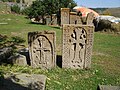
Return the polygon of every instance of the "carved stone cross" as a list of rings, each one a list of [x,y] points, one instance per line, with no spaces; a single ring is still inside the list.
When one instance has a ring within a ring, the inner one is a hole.
[[[40,53],[39,57],[40,55],[40,61],[44,63],[42,64],[46,64],[45,57],[45,52],[48,52],[46,51],[50,52],[50,48],[49,47],[45,47],[44,44],[45,41],[43,37],[41,37],[38,39],[39,47],[37,47],[36,51],[39,51]]]
[[[37,68],[46,69],[50,69],[54,67],[55,67],[56,63],[56,53],[55,49],[56,45],[55,42],[56,44],[56,33],[53,31],[44,31],[40,32],[29,32],[28,35],[29,53],[30,55],[30,62],[32,67]]]
[[[75,29],[72,35],[71,36],[72,38],[70,40],[71,44],[73,44],[74,52],[74,57],[72,61],[73,65],[75,63],[79,63],[83,61],[80,55],[81,51],[86,43],[86,35],[85,31],[79,28],[75,28]]]
[[[91,58],[92,50],[93,42],[93,38],[94,26],[93,25],[89,25],[73,24],[64,24],[63,27],[63,42],[62,57],[62,67],[65,68],[80,69],[86,68],[90,68],[91,66]]]

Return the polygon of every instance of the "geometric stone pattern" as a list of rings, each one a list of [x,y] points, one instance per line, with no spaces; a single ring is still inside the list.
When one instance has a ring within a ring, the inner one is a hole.
[[[55,49],[56,45],[55,42],[56,44],[56,35],[54,31],[44,31],[42,32],[30,32],[29,31],[28,36],[29,50],[31,63],[32,67],[38,68],[39,67],[42,69],[49,69],[55,66],[56,62],[55,63],[56,59],[56,53]]]
[[[69,24],[69,19],[70,15],[69,17],[70,13],[70,9],[68,8],[61,8],[61,25],[65,24]]]
[[[78,25],[72,24],[64,24],[63,27],[63,44],[62,59],[62,67],[65,68],[81,69],[86,68],[90,68],[91,66],[91,58],[92,50],[93,42],[93,38],[94,26],[92,25],[80,25],[76,24]]]

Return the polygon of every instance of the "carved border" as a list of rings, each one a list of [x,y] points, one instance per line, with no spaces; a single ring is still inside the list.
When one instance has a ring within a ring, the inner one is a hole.
[[[70,29],[72,29],[72,30],[77,27],[78,28],[82,28],[86,31],[87,35],[87,43],[86,41],[87,45],[86,43],[85,57],[84,64],[83,68],[86,68],[87,69],[91,67],[91,63],[92,49],[93,45],[94,31],[94,26],[92,25],[84,25],[76,24],[78,25],[72,24],[64,24],[63,27],[63,33],[62,31],[63,36],[63,40],[62,55],[62,67],[66,68],[70,68],[69,64],[70,64],[68,60],[66,58],[66,61],[64,57],[68,58],[70,56],[67,56],[63,53],[67,53],[67,49],[65,50],[64,51],[65,46],[64,43],[65,45],[65,40],[66,40],[64,36],[65,32],[64,34],[64,30],[68,30],[68,35],[67,33],[69,39],[70,37],[69,33],[70,35],[69,31],[70,33]],[[68,47],[67,47],[68,49],[70,48]]]
[[[53,49],[53,64],[51,68],[55,67],[56,65],[56,32],[54,31],[43,31],[39,32],[38,31],[34,32],[29,32],[28,34],[28,38],[29,52],[30,60],[31,66],[35,67],[34,66],[33,64],[32,51],[32,42],[38,37],[42,35],[44,35],[49,39],[50,35],[53,35],[53,40],[49,40],[51,42]]]

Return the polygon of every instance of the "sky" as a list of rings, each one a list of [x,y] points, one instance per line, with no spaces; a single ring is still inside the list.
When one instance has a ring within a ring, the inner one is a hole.
[[[109,7],[120,7],[120,0],[74,0],[77,4],[79,6],[83,6],[91,8],[101,8],[104,7],[102,8],[106,7],[104,8]]]

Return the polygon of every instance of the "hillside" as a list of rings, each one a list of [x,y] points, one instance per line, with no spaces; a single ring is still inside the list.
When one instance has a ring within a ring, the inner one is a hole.
[[[104,14],[108,14],[116,17],[120,17],[120,7],[116,8],[91,8],[94,10],[100,14],[100,15]]]
[[[116,17],[120,17],[120,7],[118,8],[110,8],[106,9],[111,13],[111,15]]]

